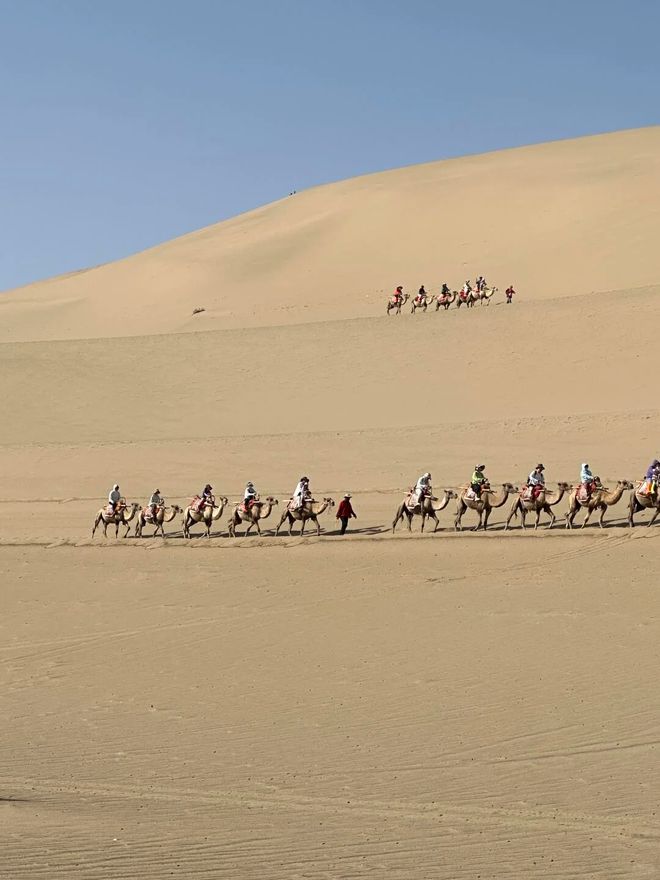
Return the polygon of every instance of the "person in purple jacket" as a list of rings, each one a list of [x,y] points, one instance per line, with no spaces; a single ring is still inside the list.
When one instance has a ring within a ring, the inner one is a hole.
[[[645,477],[645,483],[644,488],[646,493],[654,498],[657,493],[658,480],[660,476],[660,461],[654,459],[648,467]]]

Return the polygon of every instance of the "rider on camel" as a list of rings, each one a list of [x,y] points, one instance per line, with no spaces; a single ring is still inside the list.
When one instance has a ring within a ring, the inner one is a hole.
[[[213,490],[211,484],[206,484],[200,496],[197,506],[197,511],[203,511],[206,506],[215,507],[215,498],[213,494]]]
[[[149,514],[152,518],[155,524],[157,521],[157,517],[158,509],[165,507],[165,502],[160,494],[160,490],[156,489],[152,494],[147,505]]]
[[[424,496],[430,496],[432,492],[431,479],[431,474],[428,471],[420,476],[416,483],[413,496],[415,504],[419,504]]]
[[[658,483],[660,476],[660,461],[654,459],[649,466],[646,473],[644,483],[641,490],[653,498],[657,495]]]
[[[121,495],[119,485],[115,484],[109,494],[108,498],[108,502],[111,508],[113,515],[116,511],[118,506],[121,499]]]
[[[485,470],[485,464],[478,464],[475,468],[471,478],[471,488],[478,500],[479,498],[480,500],[484,484],[488,482],[484,472]]]
[[[418,294],[416,300],[419,305],[425,305],[427,300],[427,293],[425,289],[424,285],[421,285],[419,289]]]
[[[444,282],[442,286],[441,293],[441,297],[446,297],[450,295],[450,289],[446,282]]]
[[[309,477],[305,476],[302,476],[297,485],[292,497],[293,503],[293,508],[296,509],[303,507],[304,503],[312,499],[311,491],[309,485]]]
[[[582,463],[581,468],[580,482],[586,493],[589,498],[597,484],[597,478],[592,473],[588,463]]]
[[[401,305],[403,298],[403,288],[400,284],[399,286],[397,286],[393,296],[394,304],[397,306]]]
[[[251,481],[247,483],[244,493],[244,508],[247,513],[253,504],[258,500],[258,494],[254,485]]]
[[[527,486],[530,491],[530,496],[533,501],[541,494],[545,486],[544,465],[540,462],[529,475],[527,481]]]

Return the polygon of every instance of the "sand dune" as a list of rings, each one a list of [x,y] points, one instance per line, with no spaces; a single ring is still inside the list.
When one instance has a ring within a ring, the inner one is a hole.
[[[6,768],[0,787],[4,871],[11,878],[311,877],[490,878],[654,878],[660,869],[660,838],[652,771],[659,735],[653,697],[658,656],[658,611],[653,562],[660,529],[627,529],[625,498],[607,514],[607,530],[503,533],[509,504],[494,513],[492,534],[453,534],[452,506],[441,513],[438,534],[391,534],[392,516],[406,486],[428,468],[437,488],[462,486],[479,459],[494,482],[520,482],[540,459],[550,482],[576,480],[584,459],[608,482],[639,477],[658,448],[660,418],[651,341],[660,316],[659,127],[408,168],[317,188],[111,265],[40,283],[0,297],[0,527]],[[302,471],[310,474],[316,495],[352,493],[359,516],[345,540],[335,536],[332,514],[324,516],[322,538],[272,537],[276,513],[262,538],[227,540],[224,516],[213,539],[184,541],[176,521],[167,540],[91,540],[92,518],[115,480],[130,500],[144,501],[157,485],[171,502],[183,502],[209,479],[218,492],[237,500],[247,479],[284,502]],[[394,284],[435,286],[483,271],[500,289],[514,280],[521,296],[510,308],[498,297],[488,307],[387,318],[383,303]]]
[[[531,299],[630,289],[659,282],[660,258],[655,242],[660,215],[656,194],[660,187],[660,126],[404,168],[318,187],[112,264],[39,283],[1,297],[0,341],[120,336],[343,319],[380,313],[383,293],[400,283],[414,290],[422,283],[436,289],[445,279],[455,286],[481,272],[501,287],[512,282]],[[199,305],[208,311],[192,319],[192,310]]]

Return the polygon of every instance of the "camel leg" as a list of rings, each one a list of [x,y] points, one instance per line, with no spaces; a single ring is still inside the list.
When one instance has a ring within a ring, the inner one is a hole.
[[[293,516],[289,514],[288,516],[289,528],[289,536],[292,536],[292,529],[294,520]],[[304,526],[304,521],[303,524]]]
[[[487,530],[488,522],[491,510],[491,508],[487,507],[484,512],[484,520],[483,525],[484,531]]]
[[[517,500],[512,507],[508,517],[505,524],[505,531],[508,530],[510,523],[512,519],[515,515],[517,511],[519,502]]]
[[[584,521],[582,525],[582,528],[586,527],[587,524],[593,511],[587,505],[587,512]]]
[[[552,509],[548,505],[546,508],[546,512],[548,513],[550,517],[550,521],[547,528],[552,529],[555,523],[556,519],[556,517]]]
[[[434,533],[438,530],[439,526],[439,520],[434,510],[431,515],[430,513],[429,515],[434,521],[435,522]]]
[[[306,523],[306,518],[303,516],[301,516],[301,529],[300,536],[302,537],[303,535]]]
[[[607,507],[606,508],[606,505],[601,508],[600,513],[599,522],[599,526],[601,529],[604,528],[604,522],[603,522]]]
[[[313,517],[313,521],[316,525],[317,531],[317,536],[320,536],[321,533],[320,524],[317,517]]]
[[[96,530],[101,521],[102,517],[98,515],[94,523],[91,536],[94,537],[95,533]]]
[[[455,517],[454,526],[455,531],[462,531],[462,525],[461,523],[462,517],[466,509],[466,507],[461,500],[457,506],[457,512]]]
[[[650,521],[649,522],[648,527],[650,527],[653,525],[657,518],[660,513],[660,507],[656,507],[654,511],[653,515]]]

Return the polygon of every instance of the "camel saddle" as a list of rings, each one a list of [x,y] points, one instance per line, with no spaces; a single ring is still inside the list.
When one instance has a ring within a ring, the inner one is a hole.
[[[591,493],[587,488],[586,484],[581,484],[577,489],[576,498],[579,502],[584,503],[588,502],[590,497]]]
[[[147,506],[142,509],[142,515],[146,521],[152,522],[153,520],[151,507]],[[163,508],[160,506],[157,507],[157,512],[160,512]]]
[[[115,509],[114,509],[112,504],[108,503],[105,509],[105,515],[109,516],[113,516],[115,512]]]

